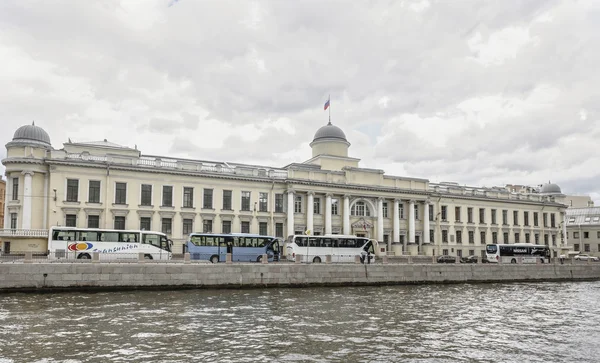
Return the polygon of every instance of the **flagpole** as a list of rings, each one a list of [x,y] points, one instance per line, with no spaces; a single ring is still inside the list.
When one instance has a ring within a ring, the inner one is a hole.
[[[331,110],[330,95],[328,97],[329,105],[328,110],[329,108],[329,124],[331,124]]]

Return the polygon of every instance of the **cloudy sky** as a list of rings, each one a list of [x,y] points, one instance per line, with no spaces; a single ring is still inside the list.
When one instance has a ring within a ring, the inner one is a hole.
[[[282,166],[311,158],[309,144],[318,128],[328,122],[323,104],[331,93],[331,121],[344,130],[351,144],[350,156],[361,158],[363,167],[384,169],[388,174],[484,186],[515,184],[537,185],[552,180],[567,193],[588,194],[600,202],[600,115],[600,1],[553,0],[366,1],[116,0],[56,1],[0,0],[0,144],[7,144],[17,127],[34,121],[48,132],[56,149],[69,139],[77,142],[103,140],[138,148],[145,154]]]

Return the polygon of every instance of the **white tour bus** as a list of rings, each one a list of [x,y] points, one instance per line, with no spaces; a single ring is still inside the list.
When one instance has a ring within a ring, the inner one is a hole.
[[[332,256],[332,262],[354,262],[357,255],[361,256],[361,261],[364,261],[364,256],[369,255],[368,263],[375,262],[375,248],[378,241],[369,239],[365,237],[359,237],[352,235],[347,235],[331,234],[329,235],[320,235],[316,236],[310,235],[292,235],[287,238],[284,250],[288,260],[294,261],[297,255],[301,255],[301,262],[311,262],[316,263],[325,262],[327,254]]]
[[[49,234],[48,247],[48,259],[91,259],[94,252],[99,252],[99,259],[138,259],[140,253],[144,253],[144,258],[152,260],[170,260],[172,256],[172,242],[165,234],[160,232],[133,230],[118,230],[87,228],[63,227],[52,227]]]
[[[521,263],[537,263],[538,261],[542,263],[550,263],[550,248],[545,245],[539,245],[528,243],[516,243],[514,244],[490,244],[486,245],[486,254],[487,258],[490,263],[517,263],[521,260]]]

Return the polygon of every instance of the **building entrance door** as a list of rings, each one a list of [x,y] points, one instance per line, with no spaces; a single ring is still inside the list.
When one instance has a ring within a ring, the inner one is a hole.
[[[9,241],[5,241],[4,244],[3,249],[3,253],[6,254],[10,254],[10,248],[11,242]]]

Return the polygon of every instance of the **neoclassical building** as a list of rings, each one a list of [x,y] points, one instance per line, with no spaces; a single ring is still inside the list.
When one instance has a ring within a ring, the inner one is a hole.
[[[543,185],[542,190],[528,193],[515,192],[499,187],[487,188],[462,186],[456,183],[431,183],[426,179],[387,175],[383,170],[359,167],[360,159],[348,156],[350,144],[341,128],[330,123],[317,130],[311,144],[312,156],[309,160],[280,167],[250,165],[218,161],[183,159],[142,154],[138,149],[115,144],[106,140],[94,142],[65,142],[60,150],[53,148],[48,133],[34,124],[20,127],[7,145],[7,157],[2,162],[6,168],[5,229],[0,230],[4,250],[45,252],[47,245],[48,228],[56,225],[99,228],[159,230],[169,234],[175,243],[176,254],[190,232],[246,232],[285,237],[291,234],[351,234],[378,239],[381,248],[377,253],[422,255],[445,254],[463,256],[484,253],[486,243],[530,242],[550,245],[556,252],[566,246],[565,197],[556,184]]]

